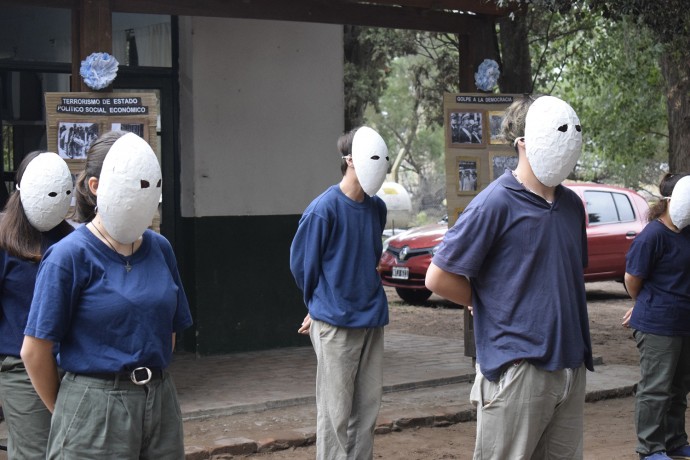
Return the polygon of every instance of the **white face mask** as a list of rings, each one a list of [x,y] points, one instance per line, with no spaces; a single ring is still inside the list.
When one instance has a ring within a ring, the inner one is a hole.
[[[678,181],[674,187],[669,205],[669,212],[671,220],[675,226],[682,230],[686,226],[690,225],[690,176],[684,176]]]
[[[64,220],[71,202],[73,187],[72,178],[66,162],[56,154],[51,152],[45,152],[30,161],[25,170],[18,188],[20,195],[20,199],[25,214],[31,225],[41,232],[51,230]]]
[[[374,196],[384,182],[388,170],[389,160],[387,146],[381,136],[373,129],[366,127],[361,127],[355,133],[352,144],[352,158],[356,174],[359,182],[365,192],[370,196]]]
[[[553,187],[561,183],[574,168],[581,155],[582,147],[582,136],[579,118],[570,105],[560,99],[550,96],[543,96],[534,101],[527,113],[525,123],[525,148],[528,161],[537,179],[546,186]]]
[[[107,232],[119,243],[129,244],[137,240],[151,223],[161,197],[161,170],[157,159],[153,151],[146,141],[132,133],[128,133],[117,140],[111,147],[104,160],[98,184],[97,195],[98,213]]]

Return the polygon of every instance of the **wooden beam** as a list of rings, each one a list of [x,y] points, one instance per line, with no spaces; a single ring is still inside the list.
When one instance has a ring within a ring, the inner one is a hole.
[[[76,5],[74,0],[0,0],[0,6],[4,6],[17,5],[25,7],[43,7],[64,8],[66,9],[71,8]]]
[[[495,16],[503,16],[508,15],[515,7],[513,3],[510,7],[498,7],[494,1],[486,0],[372,0],[368,1],[364,0],[343,0],[351,4],[359,3],[374,4],[392,6],[417,8],[436,11],[459,11],[477,14]]]
[[[441,11],[418,8],[344,2],[340,1],[327,3],[321,0],[297,0],[293,1],[277,0],[208,0],[201,2],[194,0],[111,0],[112,11],[149,14],[165,14],[183,16],[198,16],[279,20],[369,26],[456,33],[473,27],[477,23],[478,15],[461,12]]]
[[[232,17],[239,18],[280,20],[397,28],[457,33],[476,25],[476,18],[480,15],[498,16],[510,14],[511,8],[498,8],[492,1],[482,0],[338,0],[331,1],[319,0],[206,0],[202,2],[195,0],[110,0],[112,12],[177,15],[183,16]],[[80,9],[84,0],[0,0],[0,5],[17,5],[41,7],[72,8]]]

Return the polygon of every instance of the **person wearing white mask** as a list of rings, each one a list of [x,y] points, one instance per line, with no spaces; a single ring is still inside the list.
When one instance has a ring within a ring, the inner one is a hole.
[[[309,334],[317,357],[316,397],[317,409],[316,455],[318,459],[340,459],[365,460],[373,458],[374,431],[382,396],[383,370],[383,343],[384,327],[388,322],[388,304],[376,266],[382,253],[382,235],[386,220],[386,205],[376,194],[385,179],[389,164],[388,150],[382,137],[371,128],[361,127],[342,135],[338,141],[343,176],[341,182],[330,187],[310,204],[302,215],[290,251],[290,267],[298,286],[303,294],[308,313],[297,332]]]
[[[636,304],[624,315],[623,326],[632,328],[640,356],[641,377],[636,390],[635,421],[638,441],[636,451],[641,459],[658,460],[669,459],[690,459],[690,449],[685,425],[688,393],[690,389],[690,173],[677,173],[664,175],[658,187],[663,198],[649,210],[648,224],[633,241],[626,257],[625,287]]]
[[[72,226],[65,221],[72,196],[73,183],[67,164],[56,153],[35,151],[28,154],[21,162],[16,173],[16,191],[9,199],[0,219],[0,398],[4,411],[8,432],[8,458],[14,460],[45,458],[51,419],[51,415],[33,388],[20,354],[26,324],[32,299],[38,266],[47,248],[72,232]]]
[[[474,459],[582,459],[586,369],[593,370],[592,354],[583,271],[587,263],[587,249],[584,205],[576,194],[560,184],[571,171],[581,153],[582,136],[580,122],[574,111],[566,102],[550,96],[526,97],[517,100],[506,110],[502,128],[502,136],[517,149],[519,163],[514,172],[508,169],[475,197],[445,236],[427,272],[426,285],[430,290],[458,304],[473,307],[477,362],[477,373],[470,398],[477,408],[477,431]]]
[[[148,229],[158,204],[161,191],[161,173],[155,154],[144,140],[132,133],[110,132],[98,138],[88,151],[85,169],[77,180],[76,221],[87,222],[48,250],[39,266],[34,297],[26,327],[21,354],[34,387],[48,409],[53,413],[46,459],[184,459],[183,428],[174,382],[166,370],[172,358],[176,334],[191,325],[192,319],[171,246],[163,236]],[[54,344],[60,345],[57,362],[51,351]],[[67,373],[58,381],[57,365]]]

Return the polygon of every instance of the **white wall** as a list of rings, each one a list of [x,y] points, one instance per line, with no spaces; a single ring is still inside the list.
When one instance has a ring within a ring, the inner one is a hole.
[[[181,208],[183,217],[301,214],[308,203],[329,185],[341,179],[336,142],[343,129],[343,47],[341,26],[273,21],[192,17],[180,17],[181,183],[182,187]]]

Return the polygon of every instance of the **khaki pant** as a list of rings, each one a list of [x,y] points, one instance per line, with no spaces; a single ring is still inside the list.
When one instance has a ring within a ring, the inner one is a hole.
[[[182,420],[175,387],[171,377],[164,371],[163,379],[153,380],[145,385],[136,385],[127,379],[108,380],[67,373],[62,380],[51,425],[48,459],[81,460],[93,459],[132,460],[181,460],[185,458]]]
[[[373,446],[374,432],[382,397],[384,332],[383,327],[366,329],[352,329],[336,327],[323,322],[314,320],[311,325],[310,336],[318,360],[316,386],[317,416],[317,432],[316,436],[317,460],[365,460],[373,458]]]
[[[512,460],[516,459],[533,460],[574,460],[583,458],[583,435],[586,370],[584,365],[577,369],[566,369],[555,371],[544,371],[525,361],[509,366],[498,382],[491,382],[482,375],[479,369],[471,392],[471,400],[477,407],[477,436],[474,455],[474,460]]]
[[[21,359],[13,356],[1,356],[0,361],[0,399],[2,403],[8,434],[8,458],[14,460],[32,460],[45,458],[51,419],[51,414],[40,399],[34,389]]]

